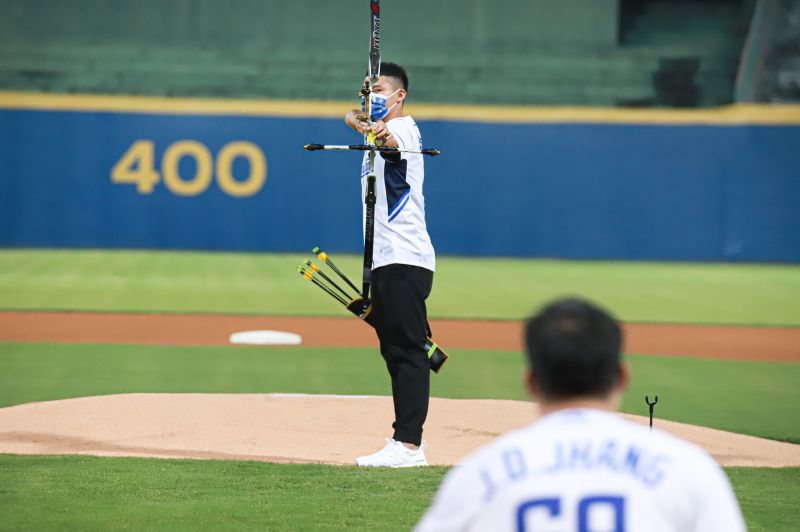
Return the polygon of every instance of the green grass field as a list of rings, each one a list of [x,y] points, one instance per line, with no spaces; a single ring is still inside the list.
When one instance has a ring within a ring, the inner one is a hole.
[[[269,464],[253,462],[74,457],[28,457],[0,455],[0,530],[150,530],[154,529],[185,530],[409,530],[421,516],[446,469],[437,466],[421,470],[367,470],[350,467]],[[770,532],[795,529],[798,506],[796,494],[800,486],[800,469],[764,469],[730,468],[729,473],[751,531]]]
[[[230,462],[71,457],[29,457],[0,455],[0,530],[195,529],[305,529],[401,530],[410,528],[427,505],[445,470],[437,467],[422,471],[364,471],[357,468]],[[430,307],[434,317],[520,318],[549,299],[567,293],[597,299],[625,320],[800,326],[800,268],[787,266],[674,264],[467,259],[441,258]],[[342,310],[293,272],[302,256],[241,254],[0,250],[0,309],[43,309],[344,315]],[[389,395],[388,381],[376,354],[368,349],[269,348],[125,346],[0,343],[0,406],[69,397],[128,392],[291,392]],[[800,418],[795,414],[800,394],[800,364],[659,357],[629,354],[634,379],[622,409],[644,415],[643,394],[661,396],[656,412],[659,417],[800,443]],[[440,397],[524,399],[519,380],[523,361],[519,353],[461,350],[433,382],[433,394]],[[800,509],[800,469],[760,469],[728,468],[751,530],[794,530]],[[354,273],[359,270],[357,257],[335,257],[339,265]],[[402,492],[404,505],[393,504]]]
[[[567,294],[577,294],[603,303],[625,321],[783,325],[800,326],[800,268],[794,266],[756,265],[595,262],[459,258],[439,258],[429,309],[431,317],[514,319],[525,317],[546,301]],[[208,253],[4,250],[0,252],[0,309],[59,309],[250,313],[267,314],[342,315],[342,310],[330,298],[298,276],[295,266],[310,255],[283,255]],[[359,256],[334,256],[337,265],[356,279],[361,269]]]
[[[390,388],[377,354],[370,349],[283,347],[265,349],[254,347],[177,347],[169,346],[26,344],[0,343],[0,407],[27,402],[131,392],[306,393],[391,395]],[[632,385],[625,397],[623,411],[640,415],[648,415],[643,395],[659,395],[658,417],[775,439],[800,443],[800,418],[796,414],[796,405],[800,403],[800,364],[734,361],[630,355],[628,359],[633,373]],[[524,361],[519,353],[476,350],[459,350],[443,372],[432,379],[432,395],[446,398],[526,399],[520,384]]]

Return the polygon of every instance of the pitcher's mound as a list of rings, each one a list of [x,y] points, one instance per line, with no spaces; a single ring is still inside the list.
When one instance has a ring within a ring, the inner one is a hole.
[[[352,465],[356,456],[376,451],[390,434],[393,410],[391,397],[269,394],[124,394],[27,404],[0,409],[0,452],[24,454],[82,454],[102,456],[125,456],[256,460],[278,462],[304,462]],[[429,462],[435,465],[452,465],[470,452],[501,434],[529,423],[537,416],[536,406],[528,402],[500,400],[460,400],[433,398],[424,436],[430,445],[426,452]],[[800,446],[694,426],[658,420],[657,426],[703,446],[724,465],[761,466],[771,467],[800,466]],[[625,416],[638,422],[647,423],[647,418]]]

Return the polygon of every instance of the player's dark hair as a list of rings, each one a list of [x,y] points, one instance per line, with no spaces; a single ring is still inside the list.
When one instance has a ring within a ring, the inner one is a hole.
[[[396,63],[388,62],[383,62],[381,65],[380,72],[382,76],[393,77],[401,81],[403,89],[408,90],[409,83],[407,74],[404,68]]]
[[[621,363],[622,332],[616,320],[604,310],[586,301],[578,299],[562,299],[549,304],[526,322],[525,331],[527,357],[540,393],[548,400],[561,400],[577,397],[607,397],[617,382]]]

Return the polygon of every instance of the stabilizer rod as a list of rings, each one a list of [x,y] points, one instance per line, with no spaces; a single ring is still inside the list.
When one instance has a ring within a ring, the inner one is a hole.
[[[334,145],[312,144],[306,144],[303,148],[307,151],[334,150],[367,151],[375,151],[383,153],[411,153],[432,156],[437,156],[441,154],[440,150],[436,149],[420,149],[422,150],[400,148],[384,146],[375,146],[367,144],[347,145]]]

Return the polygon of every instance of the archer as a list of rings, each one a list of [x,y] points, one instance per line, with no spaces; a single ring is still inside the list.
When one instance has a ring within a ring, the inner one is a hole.
[[[422,346],[431,334],[427,318],[426,300],[431,291],[435,266],[435,254],[426,226],[423,190],[424,176],[424,159],[420,153],[399,152],[395,153],[379,153],[374,162],[376,188],[371,286],[372,313],[381,351],[391,379],[395,418],[393,425],[394,433],[382,451],[356,459],[359,466],[408,467],[427,465],[421,437],[428,410],[430,390],[430,360]],[[413,150],[421,150],[421,136],[414,119],[403,112],[408,89],[408,78],[404,69],[395,63],[381,63],[379,80],[373,83],[365,107],[370,111],[352,110],[346,114],[345,121],[354,131],[366,136],[374,132],[375,144]],[[366,180],[369,169],[369,153],[365,153],[362,166],[362,193],[366,193]]]

